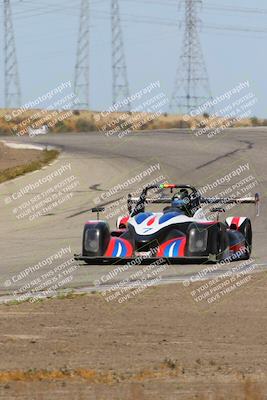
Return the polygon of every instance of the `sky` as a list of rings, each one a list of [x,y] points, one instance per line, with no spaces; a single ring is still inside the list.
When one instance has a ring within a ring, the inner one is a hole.
[[[243,81],[249,80],[251,88],[258,100],[253,109],[254,115],[267,118],[267,87],[266,82],[267,50],[267,7],[266,0],[235,0],[234,4],[229,0],[204,0],[200,15],[201,21],[200,38],[210,82],[213,97],[219,96]],[[11,0],[23,104],[42,95],[66,81],[73,81],[79,22],[80,0]],[[166,96],[171,97],[181,50],[183,34],[183,8],[178,6],[179,0],[120,0],[121,20],[130,89],[130,93],[134,93],[155,81],[159,81]],[[94,110],[106,110],[112,105],[111,49],[110,0],[91,0],[90,43],[90,108]],[[3,28],[0,33],[0,108],[4,105]],[[3,1],[0,1],[0,25],[3,26]]]

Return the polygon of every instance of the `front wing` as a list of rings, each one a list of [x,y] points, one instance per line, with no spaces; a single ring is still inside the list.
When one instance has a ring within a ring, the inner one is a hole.
[[[84,256],[80,254],[75,254],[74,259],[78,261],[83,261],[87,263],[92,265],[105,264],[123,264],[132,263],[137,265],[141,265],[150,264],[156,262],[160,260],[165,260],[166,263],[171,264],[202,263],[206,261],[216,262],[216,257],[213,255],[208,256],[186,257],[169,257],[171,258],[165,257],[144,257],[140,256],[120,258],[116,257],[104,257],[106,256],[98,257],[94,257]]]

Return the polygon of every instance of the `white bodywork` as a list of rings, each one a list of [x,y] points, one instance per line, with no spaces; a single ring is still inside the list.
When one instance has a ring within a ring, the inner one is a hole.
[[[140,235],[150,235],[160,230],[167,226],[187,222],[206,223],[211,221],[206,219],[202,213],[198,213],[200,210],[193,216],[195,217],[189,217],[183,214],[175,216],[162,223],[159,223],[160,218],[164,215],[169,215],[162,213],[154,213],[150,216],[146,218],[143,222],[138,224],[135,219],[135,217],[130,218],[128,222],[130,224],[134,227],[136,233]]]

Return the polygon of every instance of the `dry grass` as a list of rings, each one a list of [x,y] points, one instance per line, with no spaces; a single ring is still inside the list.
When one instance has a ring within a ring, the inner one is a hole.
[[[133,121],[143,121],[137,130],[165,129],[180,128],[200,128],[209,127],[211,124],[220,125],[223,119],[219,118],[212,119],[201,116],[193,118],[191,117],[185,120],[182,115],[177,115],[161,114],[158,118],[153,118],[153,114],[145,113],[112,113],[107,117],[103,117],[103,113],[99,112],[87,111],[66,112],[66,111],[57,112],[56,118],[51,117],[53,111],[29,110],[23,113],[22,116],[14,118],[9,122],[5,120],[5,115],[9,114],[13,111],[2,109],[0,112],[0,134],[9,135],[21,132],[21,135],[27,135],[27,129],[34,123],[37,127],[46,124],[49,126],[51,132],[55,133],[68,132],[87,132],[105,129],[106,131],[115,127],[109,122],[121,120],[115,126],[121,125],[121,131],[126,129],[135,130],[136,127]],[[229,126],[244,127],[267,125],[267,120],[254,118],[243,119]],[[20,125],[24,120],[28,120],[25,126]],[[51,121],[51,126],[48,125]]]
[[[145,369],[135,373],[120,373],[113,371],[101,372],[91,369],[79,368],[71,370],[67,368],[48,370],[38,370],[34,369],[26,371],[19,370],[7,371],[0,371],[0,384],[9,384],[13,382],[38,382],[73,381],[81,380],[91,384],[95,384],[112,385],[120,383],[128,383],[132,384],[139,383],[145,383],[153,381],[162,382],[170,381],[185,382],[185,378],[183,368],[170,366],[165,360],[158,368],[149,369]],[[253,381],[249,378],[236,378],[231,382],[235,385],[221,384],[217,388],[214,386],[212,397],[203,392],[197,396],[198,400],[224,400],[228,399],[235,400],[264,400],[264,393],[258,382]],[[136,397],[136,400],[141,400],[142,397]]]
[[[58,157],[59,153],[57,150],[44,150],[41,155],[40,160],[30,162],[26,164],[13,167],[5,169],[1,171],[0,172],[0,183],[4,182],[5,181],[13,179],[17,177],[36,170],[40,169],[44,166],[50,163]]]
[[[80,368],[71,370],[66,368],[51,370],[34,370],[36,369],[25,371],[18,370],[8,371],[0,371],[0,383],[8,383],[16,381],[30,382],[37,381],[45,381],[64,380],[81,378],[89,382],[94,383],[111,384],[122,381],[137,382],[153,379],[165,378],[177,376],[179,375],[179,370],[174,371],[163,365],[158,369],[152,369],[154,370],[146,369],[134,374],[132,373],[125,374],[112,371],[102,372],[90,369]]]

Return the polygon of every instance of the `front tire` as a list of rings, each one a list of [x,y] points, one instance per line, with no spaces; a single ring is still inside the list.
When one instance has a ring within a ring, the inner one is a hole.
[[[89,257],[100,257],[104,255],[108,245],[111,237],[110,232],[109,225],[104,221],[89,222],[84,226],[83,238],[82,255]],[[88,260],[88,265],[90,262]]]
[[[242,224],[239,229],[239,231],[244,237],[245,241],[246,251],[244,257],[246,260],[250,258],[252,251],[252,229],[251,222],[249,218],[246,218],[244,222]]]

